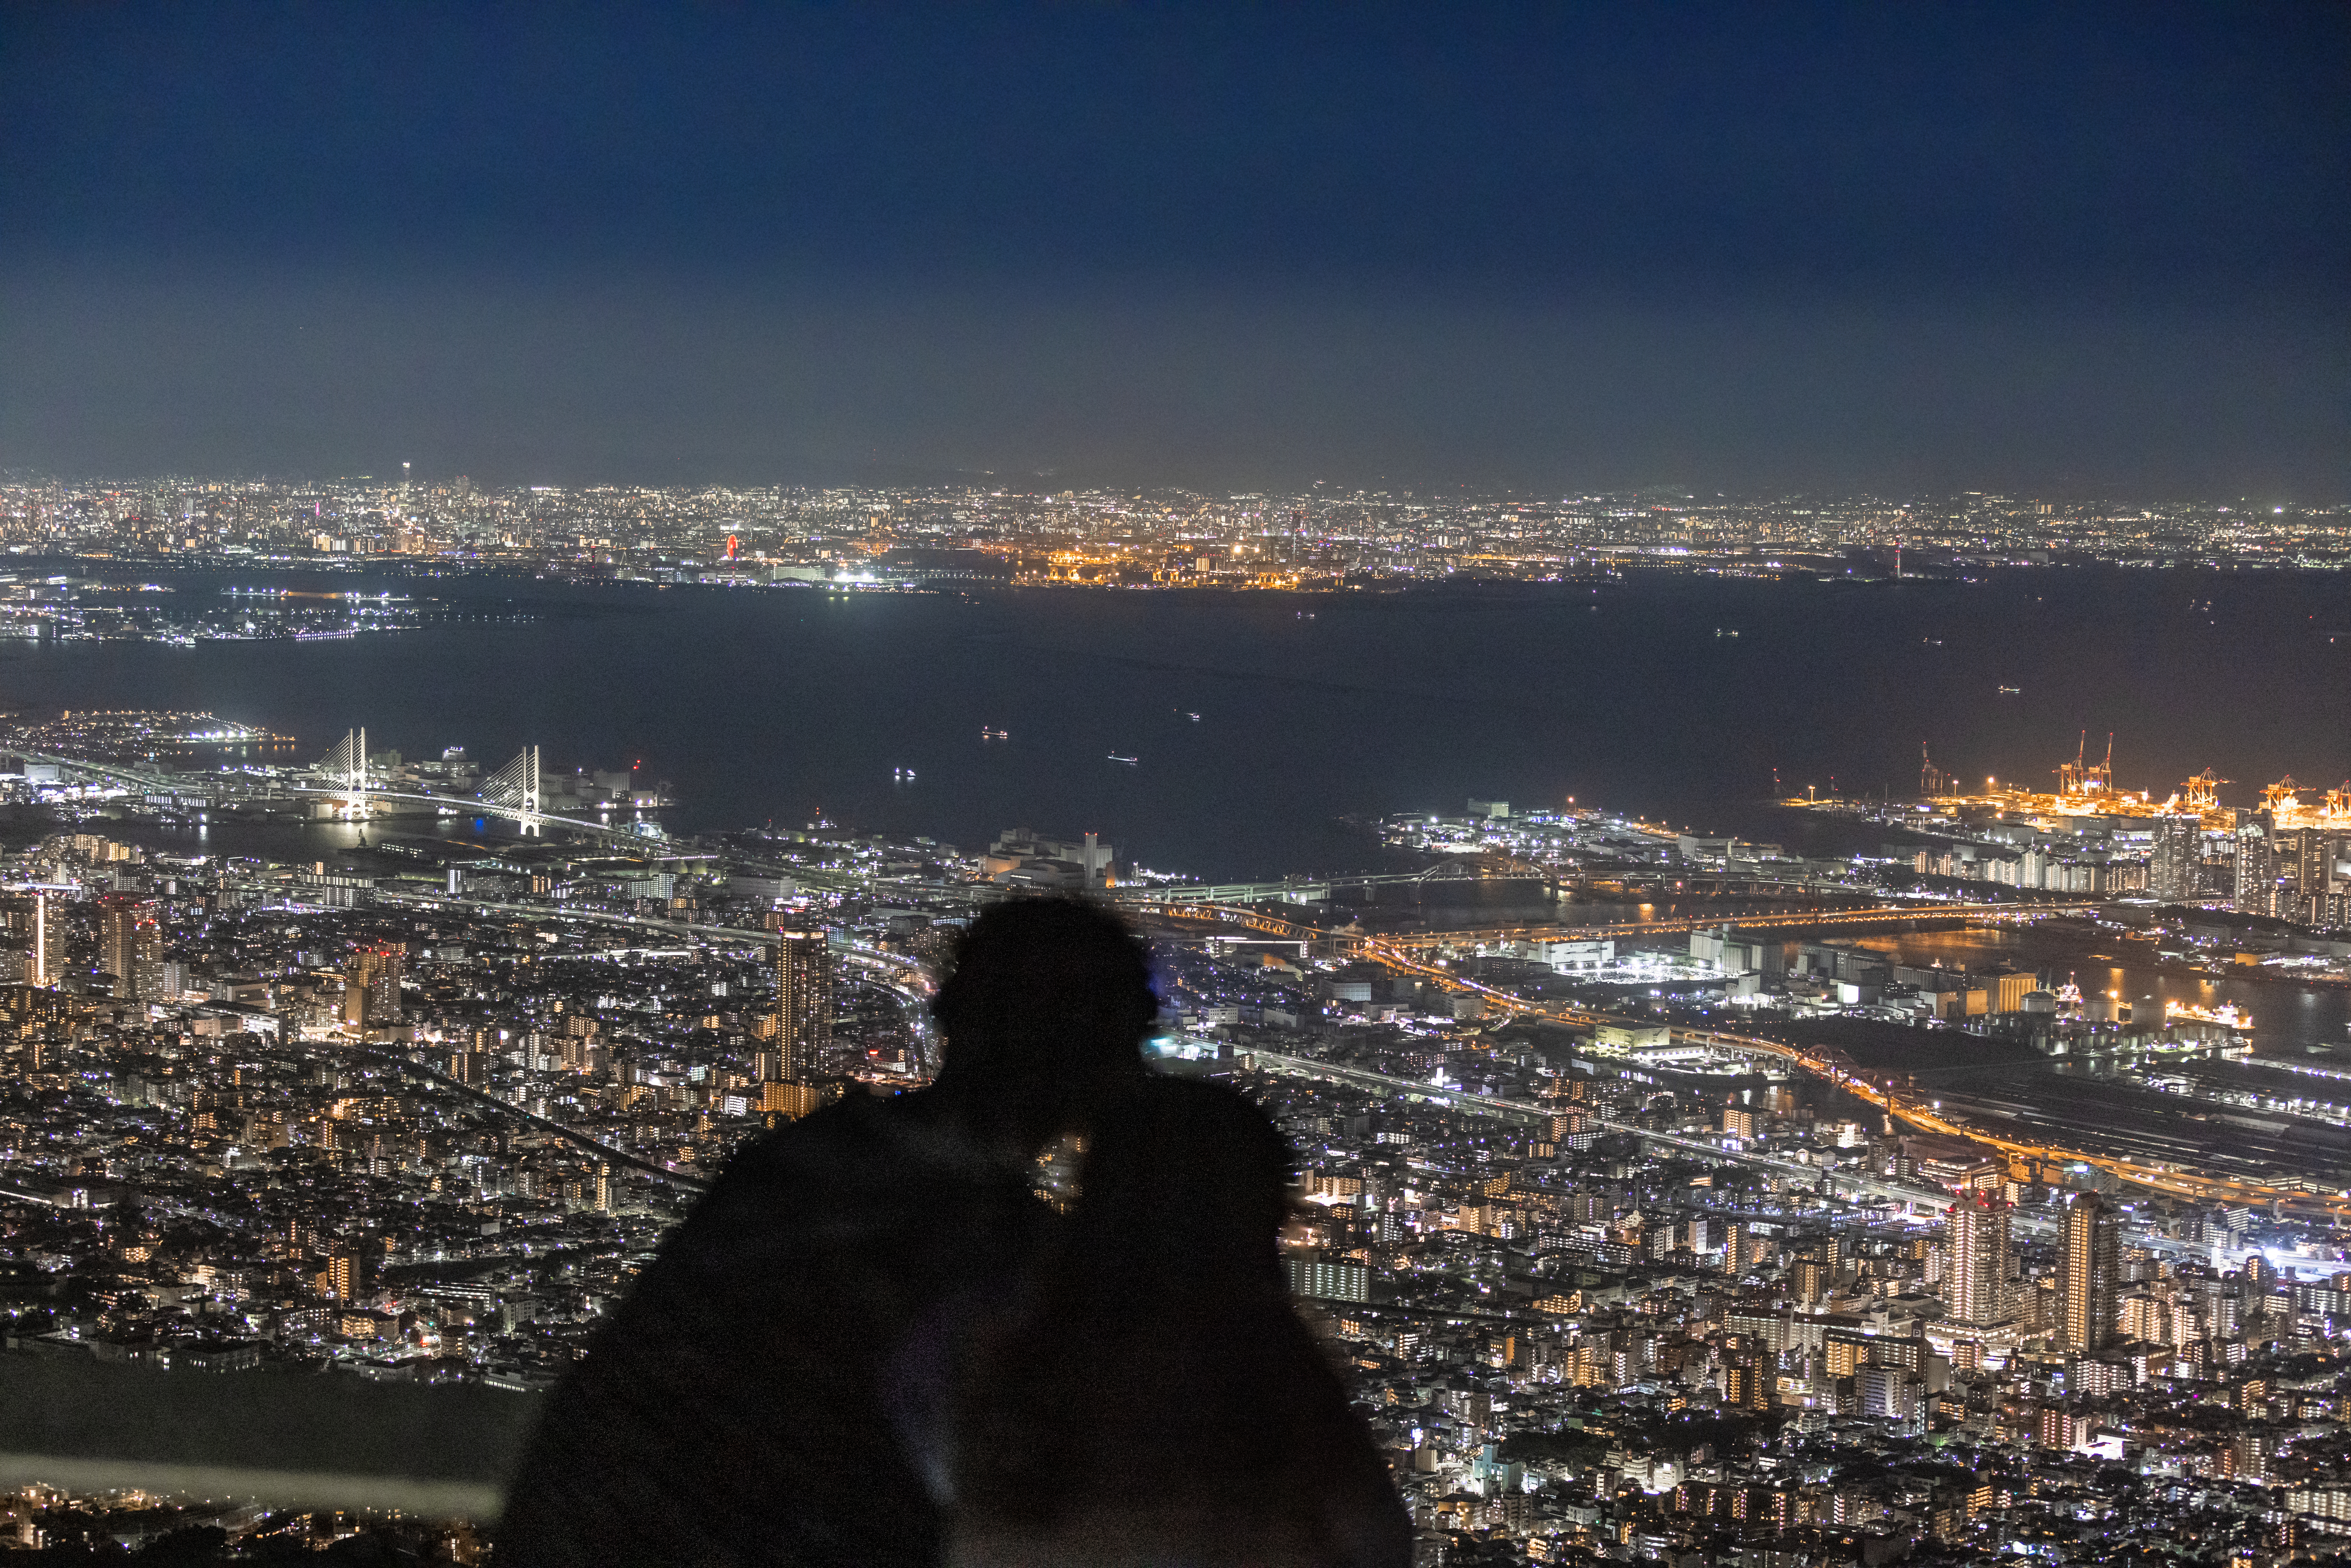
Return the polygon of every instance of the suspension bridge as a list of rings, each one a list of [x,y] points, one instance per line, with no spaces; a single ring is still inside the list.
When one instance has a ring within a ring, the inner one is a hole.
[[[364,727],[355,727],[309,770],[311,782],[295,781],[289,786],[296,794],[326,798],[345,820],[364,821],[380,810],[380,803],[390,803],[392,810],[430,805],[440,814],[494,818],[515,822],[524,837],[539,837],[550,827],[583,836],[642,844],[646,839],[664,837],[656,824],[641,820],[617,823],[547,811],[539,747],[528,745],[501,767],[484,777],[475,793],[380,787],[370,779]]]
[[[0,757],[56,769],[60,779],[77,779],[149,799],[183,804],[263,805],[290,798],[325,806],[339,820],[361,822],[384,814],[422,814],[424,807],[440,815],[483,817],[512,821],[527,838],[552,830],[637,846],[665,836],[655,823],[639,819],[618,822],[549,811],[538,746],[526,746],[469,792],[397,783],[370,767],[366,729],[356,726],[315,762],[301,771],[249,768],[210,772],[163,768],[152,763],[110,761],[37,751],[19,747],[0,747]]]

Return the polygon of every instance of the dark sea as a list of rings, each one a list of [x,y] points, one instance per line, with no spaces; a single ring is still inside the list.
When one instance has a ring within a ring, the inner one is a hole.
[[[631,768],[673,782],[679,830],[831,821],[977,847],[1008,826],[1058,834],[1093,831],[1146,866],[1224,880],[1363,869],[1382,860],[1360,821],[1398,811],[1459,812],[1471,796],[1534,810],[1580,802],[1816,852],[1875,847],[1886,835],[1769,804],[1777,792],[1915,790],[1922,741],[1954,773],[2045,783],[2086,735],[2094,760],[2112,739],[2117,785],[2163,792],[2209,765],[2238,802],[2287,772],[2311,786],[2351,776],[2351,584],[2341,574],[2063,569],[1999,572],[1981,581],[1761,581],[1660,573],[1572,587],[1441,588],[1299,596],[1055,589],[844,594],[803,588],[572,586],[525,578],[158,573],[192,603],[228,585],[391,589],[491,618],[336,642],[0,643],[0,705],[36,717],[85,706],[200,709],[298,736],[305,757],[364,724],[371,747],[428,756],[455,745],[492,766],[535,742],[549,769]],[[92,570],[18,558],[18,570]]]

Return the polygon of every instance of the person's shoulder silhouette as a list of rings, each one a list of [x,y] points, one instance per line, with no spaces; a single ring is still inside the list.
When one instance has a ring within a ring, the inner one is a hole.
[[[1410,1561],[1410,1524],[1384,1462],[1324,1353],[1296,1315],[1280,1262],[1278,1236],[1289,1210],[1291,1151],[1264,1114],[1231,1088],[1194,1079],[1151,1080],[1095,1119],[1070,1224],[1040,1269],[1028,1317],[972,1356],[958,1423],[955,1520],[947,1561],[956,1568],[1001,1568],[1011,1563],[1229,1563],[1384,1568]]]
[[[499,1534],[500,1561],[538,1568],[593,1564],[928,1564],[939,1547],[939,1518],[897,1443],[877,1391],[884,1364],[912,1323],[943,1299],[1021,1270],[1044,1242],[1054,1218],[1027,1179],[1032,1155],[1132,1085],[1155,1009],[1144,956],[1130,933],[1106,912],[1066,900],[1025,900],[994,907],[973,923],[932,1006],[947,1040],[935,1084],[886,1101],[857,1093],[758,1140],[731,1162],[554,1392],[512,1484]]]

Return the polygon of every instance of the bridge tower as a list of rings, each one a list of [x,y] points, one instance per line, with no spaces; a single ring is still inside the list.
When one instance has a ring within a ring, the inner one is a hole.
[[[364,820],[368,814],[367,754],[364,727],[353,728],[312,769],[346,792],[346,813],[354,820]]]
[[[525,747],[520,753],[484,780],[480,794],[485,800],[515,810],[522,834],[535,837],[542,833],[542,800],[539,749],[536,745]]]

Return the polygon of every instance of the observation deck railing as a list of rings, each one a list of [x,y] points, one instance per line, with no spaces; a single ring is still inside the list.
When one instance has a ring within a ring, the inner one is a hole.
[[[82,1359],[0,1353],[0,1491],[41,1483],[77,1495],[131,1490],[223,1504],[256,1504],[269,1510],[341,1511],[489,1522],[501,1511],[504,1482],[541,1406],[540,1397],[468,1384],[432,1386],[371,1383],[350,1374],[167,1371],[99,1364]]]

